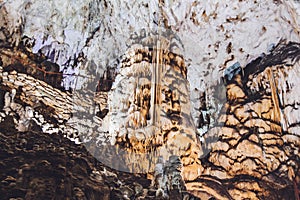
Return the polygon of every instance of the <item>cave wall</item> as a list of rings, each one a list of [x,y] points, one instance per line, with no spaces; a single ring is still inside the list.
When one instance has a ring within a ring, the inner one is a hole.
[[[118,118],[113,122],[111,105],[117,105],[124,92],[132,96],[133,90],[126,81],[119,93],[114,91],[128,72],[122,71],[121,67],[128,64],[129,73],[134,67],[132,61],[138,60],[140,55],[127,51],[143,43],[144,39],[164,32],[166,37],[175,47],[169,51],[183,58],[186,71],[181,78],[186,81],[184,92],[188,101],[182,112],[192,119],[192,135],[198,135],[186,143],[201,145],[202,157],[194,154],[198,151],[188,150],[184,156],[180,154],[182,165],[178,169],[186,190],[202,199],[214,198],[219,199],[263,199],[290,198],[292,194],[299,199],[299,94],[297,86],[299,82],[299,27],[300,5],[298,1],[210,1],[206,2],[188,1],[183,2],[173,1],[135,1],[130,3],[122,1],[39,1],[23,1],[4,1],[0,3],[0,34],[1,122],[12,116],[16,129],[23,132],[30,130],[37,126],[38,131],[46,133],[56,133],[78,143],[83,143],[94,156],[101,150],[103,164],[111,165],[119,157],[116,149],[105,148],[102,144],[112,143],[110,125],[119,123]],[[166,162],[159,173],[155,171],[148,174],[156,184],[153,184],[163,196],[168,193],[166,177],[172,177],[168,171],[170,166]],[[139,149],[141,143],[128,139],[124,138],[127,150]],[[120,169],[120,165],[127,165],[132,161],[126,157],[113,168]],[[156,61],[146,60],[146,56],[141,53],[142,60],[151,65]],[[163,138],[169,142],[173,138]],[[175,68],[176,64],[169,64]]]

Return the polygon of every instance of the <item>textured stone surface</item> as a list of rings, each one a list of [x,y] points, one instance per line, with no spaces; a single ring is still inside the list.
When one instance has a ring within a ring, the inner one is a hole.
[[[245,198],[260,199],[266,196],[271,199],[282,199],[297,198],[299,185],[299,157],[298,152],[300,144],[300,137],[298,133],[288,131],[290,125],[286,123],[284,109],[287,107],[281,102],[289,92],[282,94],[283,89],[275,77],[279,70],[288,71],[292,69],[298,71],[299,59],[299,43],[279,43],[270,54],[261,57],[248,64],[240,73],[235,75],[231,80],[227,82],[227,88],[228,102],[225,104],[223,113],[220,117],[222,125],[218,133],[220,137],[217,143],[213,145],[210,154],[202,160],[204,170],[199,177],[209,177],[211,181],[215,177],[221,178],[220,183],[215,183],[229,193],[218,197],[221,193],[211,185],[207,183],[200,184],[201,180],[197,180],[186,184],[188,190],[197,196],[202,197],[209,194],[221,199],[241,199]],[[295,196],[286,196],[286,191],[292,188],[296,191]],[[292,125],[297,129],[299,122]],[[242,192],[243,188],[247,188],[247,192]],[[289,140],[283,139],[292,136]],[[240,94],[243,94],[243,98],[240,98]],[[291,112],[298,112],[296,109]],[[227,182],[231,184],[226,186]]]
[[[16,197],[27,199],[49,198],[106,199],[126,199],[150,198],[190,199],[184,190],[202,199],[299,199],[299,88],[299,25],[300,7],[298,1],[184,1],[138,1],[134,2],[85,0],[79,1],[21,1],[0,1],[0,111],[2,149],[1,176],[2,193],[5,198]],[[170,45],[167,52],[146,48],[144,40],[158,33],[162,34],[162,29],[168,33],[159,41]],[[176,155],[163,156],[151,155],[154,159],[145,159],[145,154],[170,143]],[[127,174],[108,169],[105,164],[124,171],[152,168],[147,175]],[[150,128],[153,120],[162,124],[158,132]],[[101,155],[101,165],[92,157]],[[165,72],[156,66],[164,62]],[[65,139],[64,137],[85,145],[77,145]],[[153,78],[161,85],[153,85]],[[154,104],[161,105],[161,109],[155,108]],[[60,160],[61,152],[65,158]]]
[[[151,186],[151,181],[147,179],[145,174],[136,174],[124,173],[108,168],[99,162],[87,151],[83,145],[78,145],[56,134],[44,134],[40,131],[18,132],[14,129],[12,117],[8,117],[4,121],[0,123],[1,133],[0,141],[1,145],[1,160],[0,167],[1,173],[0,177],[1,183],[0,191],[1,199],[90,199],[151,199],[156,198],[156,185]],[[197,199],[186,192],[183,185],[180,191],[176,188],[168,188],[172,193],[177,191],[178,196],[174,199]],[[169,172],[173,170],[168,167]]]

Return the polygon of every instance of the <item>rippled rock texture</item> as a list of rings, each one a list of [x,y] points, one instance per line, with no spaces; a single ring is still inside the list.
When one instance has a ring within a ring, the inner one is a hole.
[[[211,146],[211,152],[201,161],[204,169],[200,177],[192,181],[186,183],[187,188],[194,194],[200,197],[208,194],[208,191],[215,191],[214,193],[220,195],[218,198],[231,199],[242,199],[246,198],[255,199],[262,199],[267,196],[270,199],[291,199],[296,198],[299,194],[299,132],[294,130],[299,130],[299,123],[292,123],[286,120],[287,116],[298,115],[298,110],[290,110],[287,114],[286,109],[294,104],[290,105],[284,104],[285,95],[290,95],[290,91],[285,90],[286,85],[281,85],[280,81],[285,77],[277,77],[282,73],[299,73],[299,53],[300,47],[298,43],[279,43],[269,55],[263,55],[239,70],[231,79],[225,78],[228,99],[220,116],[219,120],[221,126],[214,133],[220,136],[217,142]],[[212,182],[215,177],[219,177],[218,181]],[[208,131],[207,137],[211,137]],[[294,190],[295,194],[290,194]],[[204,181],[207,177],[208,182]]]
[[[298,1],[184,1],[160,1],[138,2],[85,0],[79,1],[21,1],[0,1],[0,109],[1,159],[0,166],[1,198],[40,199],[287,199],[299,199],[299,149],[300,145],[299,124],[299,75],[300,41],[299,36],[300,6]],[[117,170],[134,172],[126,173]]]
[[[157,198],[155,187],[151,185],[151,181],[147,178],[145,174],[139,174],[123,173],[106,167],[95,159],[85,148],[83,145],[77,145],[67,139],[55,134],[44,134],[38,130],[19,133],[14,127],[12,119],[13,118],[9,117],[0,124],[1,130],[1,162],[0,166],[1,174],[1,187],[0,191],[1,199],[79,199],[84,200],[91,199],[152,199]],[[170,190],[177,196],[169,196],[173,199],[180,199],[184,198],[191,199],[196,199],[185,191],[175,188]]]

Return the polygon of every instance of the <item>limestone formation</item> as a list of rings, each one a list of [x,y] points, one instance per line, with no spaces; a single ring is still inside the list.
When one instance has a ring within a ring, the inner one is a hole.
[[[1,147],[0,160],[0,196],[4,199],[209,199],[300,199],[299,116],[300,48],[299,27],[300,5],[298,1],[245,1],[241,0],[207,1],[101,1],[95,0],[67,1],[27,1],[17,0],[13,1],[0,1],[0,141]]]
[[[287,43],[283,42],[278,44],[270,54],[258,58],[244,67],[231,80],[227,79],[227,92],[228,100],[219,119],[223,126],[218,131],[219,139],[212,147],[211,151],[208,156],[201,160],[204,169],[198,179],[186,183],[187,189],[200,198],[204,198],[211,195],[218,199],[241,199],[245,198],[256,199],[261,199],[267,196],[271,199],[281,199],[298,198],[299,192],[299,159],[300,135],[294,130],[298,130],[299,123],[288,124],[285,116],[294,115],[299,112],[296,109],[288,113],[284,110],[288,107],[283,101],[285,95],[289,95],[289,91],[284,90],[285,85],[280,85],[280,81],[284,77],[278,77],[278,73],[282,76],[287,75],[292,70],[298,71],[299,61],[299,44],[291,42]],[[295,190],[295,196],[285,196],[288,190]],[[276,191],[270,191],[270,188],[276,188]],[[214,177],[219,177],[218,181],[214,180]],[[288,79],[286,79],[286,84],[290,84]],[[291,90],[296,86],[291,86]],[[204,181],[209,178],[208,182]]]
[[[201,149],[190,112],[189,92],[188,83],[186,79],[187,70],[182,57],[171,51],[170,39],[162,36],[150,36],[145,38],[141,42],[142,46],[137,45],[130,48],[124,56],[122,63],[111,91],[108,96],[109,112],[107,116],[109,120],[109,133],[112,137],[112,144],[117,145],[138,156],[141,156],[141,159],[154,160],[151,156],[162,156],[166,159],[173,155],[185,157],[188,155],[187,150],[192,154],[201,155]],[[145,172],[153,170],[153,163],[149,162],[149,166],[139,166],[138,162],[134,166],[133,172],[139,168]],[[134,162],[129,155],[128,162]]]

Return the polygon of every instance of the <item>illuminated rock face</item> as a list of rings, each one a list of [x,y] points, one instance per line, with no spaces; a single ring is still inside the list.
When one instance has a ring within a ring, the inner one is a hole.
[[[292,74],[299,73],[299,58],[300,48],[299,43],[288,42],[280,42],[271,53],[258,58],[241,69],[239,73],[235,74],[231,80],[227,80],[227,94],[228,100],[225,105],[224,110],[219,119],[223,124],[218,134],[220,139],[213,145],[210,153],[202,162],[203,170],[201,176],[196,180],[186,184],[187,189],[200,198],[211,195],[217,198],[231,199],[229,198],[238,199],[247,198],[260,199],[264,196],[287,199],[292,197],[285,197],[281,191],[291,187],[296,191],[295,196],[297,196],[297,186],[292,186],[299,183],[299,177],[297,178],[299,171],[299,148],[300,144],[299,125],[299,121],[296,117],[291,120],[286,120],[292,116],[299,116],[299,110],[289,108],[291,107],[295,108],[299,99],[293,91],[297,90],[294,82],[299,78],[288,79]],[[221,184],[214,182],[207,184],[205,178],[217,176],[222,179]],[[293,100],[286,98],[292,94],[294,95]],[[278,188],[277,194],[270,188]],[[227,188],[227,194],[222,192],[223,188]],[[212,191],[209,195],[206,191]],[[239,176],[239,180],[234,179]],[[202,185],[199,183],[206,183]]]
[[[34,117],[27,113],[27,119],[20,118],[26,124],[25,130],[12,123],[10,124],[23,131],[31,128],[27,124],[27,120],[34,120],[43,131],[48,133],[57,132],[73,140],[79,136],[69,131],[74,124],[83,124],[91,133],[81,132],[80,137],[86,146],[93,146],[89,150],[107,158],[107,163],[113,163],[118,160],[117,147],[127,153],[119,166],[133,165],[130,170],[135,169],[147,173],[156,162],[144,157],[155,148],[159,155],[178,154],[183,165],[181,173],[188,191],[203,199],[215,198],[220,199],[296,199],[299,195],[299,98],[299,18],[300,4],[296,1],[243,1],[239,0],[209,1],[172,1],[146,2],[84,0],[80,1],[25,1],[19,0],[0,3],[0,65],[1,97],[11,95],[16,89],[15,105],[5,107],[11,109],[17,105],[22,105],[21,111],[29,105],[34,111]],[[182,53],[170,48],[165,52],[152,50],[143,43],[131,44],[133,39],[130,35],[145,29],[157,28],[159,25],[167,27],[178,35],[185,47]],[[99,84],[94,84],[91,91],[83,91],[83,95],[76,99],[73,94],[60,90],[62,78],[65,89],[75,86],[73,72],[96,72],[97,76],[89,77],[96,83],[106,69],[119,70],[117,76],[106,82],[100,79]],[[158,181],[161,177],[178,177],[178,170],[173,174],[168,170],[169,164],[157,162],[153,180],[158,183],[154,186],[164,190],[173,181],[165,182]],[[95,103],[101,109],[92,114],[92,118],[70,120],[74,106],[92,110]],[[224,76],[226,85],[226,97],[219,96],[219,90],[214,90],[213,84]],[[216,141],[211,145],[198,147],[193,123],[204,141]],[[97,146],[98,142],[104,140],[105,133],[109,137],[114,149]],[[97,85],[95,99],[86,97],[84,92],[94,92]],[[11,112],[15,122],[19,122],[20,113]],[[206,156],[199,159],[199,153],[209,150]],[[281,42],[281,37],[298,43]],[[6,120],[8,116],[1,112],[1,121]],[[126,58],[116,59],[125,53]],[[170,84],[170,80],[177,80],[174,84]],[[185,64],[179,64],[181,57]],[[175,61],[170,63],[172,54]],[[185,66],[187,71],[181,69],[180,66]],[[166,57],[161,62],[157,58]],[[158,23],[160,16],[163,23]],[[50,125],[53,131],[47,130]]]
[[[161,36],[150,36],[145,38],[138,44],[133,45],[124,56],[116,79],[108,96],[109,113],[107,117],[110,123],[109,132],[112,139],[111,143],[125,149],[136,156],[144,157],[145,162],[149,162],[149,166],[142,171],[152,170],[157,160],[158,156],[163,156],[166,161],[171,156],[188,157],[192,154],[197,155],[193,159],[198,160],[197,156],[202,154],[200,143],[196,134],[196,129],[191,114],[189,94],[189,84],[187,80],[187,70],[182,55],[173,52],[174,46],[171,45],[172,40]],[[141,165],[129,156],[128,161]],[[141,168],[139,165],[135,168]]]
[[[225,80],[228,99],[218,120],[223,125],[216,131],[210,130],[203,136],[207,140],[213,133],[219,136],[218,141],[211,146],[211,153],[199,160],[195,149],[186,149],[184,155],[180,155],[182,167],[175,156],[168,157],[170,162],[164,163],[164,159],[158,161],[154,170],[153,185],[158,188],[157,195],[161,194],[161,190],[167,190],[173,180],[177,180],[180,172],[185,183],[186,189],[197,197],[204,198],[234,199],[247,198],[260,199],[266,197],[271,198],[290,199],[298,195],[299,171],[299,147],[298,92],[297,88],[299,69],[299,56],[300,48],[298,43],[280,42],[270,54],[258,58],[239,70],[229,79]],[[69,94],[54,88],[43,81],[26,74],[14,71],[8,72],[1,66],[1,88],[14,91],[12,97],[17,88],[22,85],[22,90],[13,98],[22,104],[16,104],[5,93],[4,110],[12,110],[11,115],[21,116],[19,112],[12,113],[17,106],[30,105],[36,111],[41,112],[49,119],[53,118],[57,120],[68,116],[68,107],[72,105]],[[137,107],[137,110],[145,105],[150,115],[145,121],[145,126],[141,123],[135,124],[135,130],[142,129],[151,122],[151,85],[152,76],[141,77],[150,87],[140,86],[141,90],[136,89],[138,95],[133,95],[133,99],[140,99],[140,101],[133,101]],[[144,146],[138,147],[139,140],[127,140],[120,142],[123,138],[115,135],[117,139],[115,143],[127,151],[140,152],[147,150]],[[141,162],[135,162],[132,169],[149,170],[149,166],[154,163],[146,159]],[[128,154],[123,161],[125,165],[140,160],[145,157]],[[30,115],[27,120],[37,120],[36,116]],[[187,125],[183,123],[181,130],[189,130]],[[134,126],[128,117],[124,119],[130,122],[127,127]],[[173,179],[168,181],[163,181],[160,176]],[[95,151],[102,154],[106,153],[96,147]],[[55,104],[53,95],[61,103]],[[7,116],[1,114],[3,120],[8,120]],[[122,84],[122,79],[117,78],[116,82]],[[189,139],[188,143],[192,146],[194,142]],[[150,93],[150,104],[137,102],[148,102]],[[295,192],[286,194],[287,189]],[[111,157],[114,162],[119,157]],[[182,106],[179,113],[184,114]],[[171,167],[175,167],[174,172],[170,171]],[[172,137],[166,140],[172,142]],[[170,164],[172,160],[177,164]],[[164,94],[160,96],[165,100]],[[127,92],[131,95],[131,89]],[[115,89],[113,85],[112,94]],[[161,103],[163,109],[165,104]],[[39,104],[34,104],[38,100]],[[149,141],[152,139],[150,134]],[[107,152],[112,155],[111,151]]]

